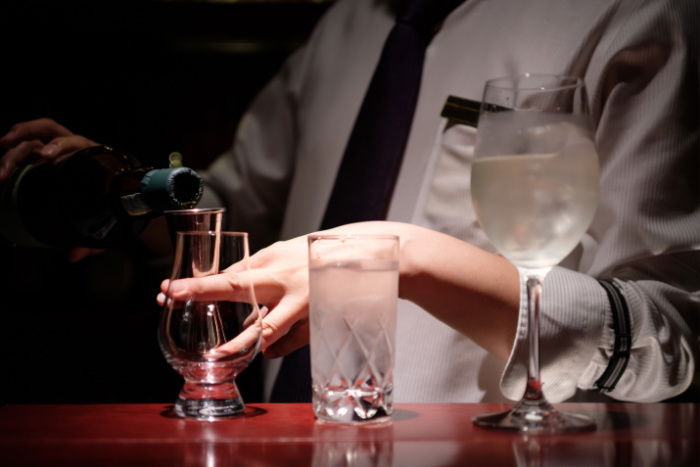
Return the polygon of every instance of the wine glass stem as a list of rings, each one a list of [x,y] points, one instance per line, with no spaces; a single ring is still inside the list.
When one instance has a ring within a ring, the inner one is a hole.
[[[544,401],[540,376],[540,352],[539,340],[541,295],[542,291],[542,283],[545,273],[538,273],[526,272],[523,274],[526,287],[527,300],[528,338],[528,363],[527,384],[524,399],[530,401]]]
[[[544,396],[540,376],[539,328],[542,282],[549,269],[521,270],[520,274],[525,287],[526,294],[527,320],[527,344],[528,356],[526,389],[520,401],[512,408],[504,412],[479,415],[474,418],[474,423],[478,426],[489,428],[515,430],[532,433],[551,433],[588,430],[596,427],[594,421],[588,417],[577,414],[569,414],[560,412],[551,405]]]

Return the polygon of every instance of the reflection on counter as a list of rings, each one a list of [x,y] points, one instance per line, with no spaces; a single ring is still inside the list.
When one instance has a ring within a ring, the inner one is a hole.
[[[696,432],[700,424],[700,411],[697,406],[686,404],[670,404],[665,407],[673,409],[660,412],[659,405],[645,404],[636,404],[634,412],[613,410],[602,412],[596,412],[598,429],[589,436],[574,435],[553,437],[530,435],[521,435],[512,440],[513,453],[517,467],[584,466],[675,466],[696,465],[699,453],[698,442],[690,442],[682,436],[669,436],[669,427],[674,427],[675,432],[688,434]],[[643,436],[616,438],[615,433],[631,431],[642,431]]]
[[[383,422],[352,425],[317,422],[313,429],[314,439],[312,462],[312,467],[340,467],[363,466],[388,467],[394,465],[393,422]]]

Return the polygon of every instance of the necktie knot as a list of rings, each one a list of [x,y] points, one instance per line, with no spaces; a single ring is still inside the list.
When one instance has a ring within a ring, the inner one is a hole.
[[[400,4],[397,16],[397,22],[411,26],[427,39],[430,39],[446,16],[465,0],[403,0]]]
[[[397,22],[387,38],[346,147],[321,226],[325,229],[353,222],[382,219],[386,217],[408,137],[419,92],[423,65],[426,48],[443,19],[464,0],[403,0],[397,12]]]

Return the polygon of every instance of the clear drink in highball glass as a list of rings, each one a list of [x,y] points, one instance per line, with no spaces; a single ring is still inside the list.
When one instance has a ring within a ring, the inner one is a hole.
[[[526,289],[526,299],[522,305],[527,312],[527,341],[524,346],[528,353],[526,389],[520,401],[508,411],[474,417],[474,424],[483,427],[537,433],[550,433],[587,430],[596,427],[588,416],[557,411],[545,398],[540,377],[539,320],[542,297],[542,283],[548,272],[574,250],[588,228],[595,214],[598,199],[599,167],[585,85],[580,77],[545,74],[525,74],[489,80],[485,85],[471,175],[471,193],[475,211],[484,231],[497,250],[517,267]]]
[[[387,420],[392,413],[393,399],[393,370],[395,354],[396,312],[398,292],[398,262],[399,238],[392,235],[310,235],[308,239],[309,251],[309,266],[310,346],[314,413],[319,420],[328,422],[357,423]]]

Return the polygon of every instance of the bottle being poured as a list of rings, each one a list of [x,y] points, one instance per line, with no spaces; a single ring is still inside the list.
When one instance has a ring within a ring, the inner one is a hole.
[[[135,157],[119,152],[108,146],[94,146],[80,151],[56,164],[41,162],[18,169],[0,189],[0,234],[17,246],[83,247],[104,248],[122,243],[141,234],[148,221],[168,210],[193,208],[200,201],[203,191],[203,180],[194,170],[182,166],[182,159],[178,152],[171,154],[169,168],[156,168],[145,166]]]

